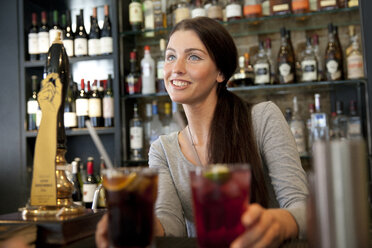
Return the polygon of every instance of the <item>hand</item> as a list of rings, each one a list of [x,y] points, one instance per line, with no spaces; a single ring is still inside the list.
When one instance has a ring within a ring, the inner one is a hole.
[[[246,229],[246,231],[231,243],[231,248],[261,247],[278,247],[287,238],[297,235],[297,225],[294,219],[290,213],[283,209],[265,209],[258,204],[251,204],[242,216],[242,222]]]
[[[62,86],[58,73],[51,73],[43,80],[42,81],[42,87],[39,93],[38,94],[38,101],[42,110],[47,110],[48,112],[52,112],[57,113],[61,103]]]
[[[96,246],[99,248],[109,248],[108,231],[108,214],[106,213],[101,219],[98,223],[96,229],[95,236]]]

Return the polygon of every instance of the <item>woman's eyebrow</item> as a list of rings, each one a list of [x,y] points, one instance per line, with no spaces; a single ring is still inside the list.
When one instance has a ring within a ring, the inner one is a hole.
[[[204,50],[196,48],[187,48],[186,50],[185,48],[185,53],[189,53],[193,51],[199,51],[205,54],[207,54]],[[171,47],[169,47],[165,50],[169,50],[175,52],[177,51]]]

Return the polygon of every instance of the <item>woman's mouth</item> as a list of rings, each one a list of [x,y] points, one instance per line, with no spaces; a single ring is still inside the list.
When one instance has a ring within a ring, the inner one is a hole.
[[[171,80],[171,83],[176,86],[179,87],[183,87],[188,85],[189,83],[184,81],[178,80]]]

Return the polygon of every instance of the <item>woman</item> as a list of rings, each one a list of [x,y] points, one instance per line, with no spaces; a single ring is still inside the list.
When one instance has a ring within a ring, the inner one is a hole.
[[[189,181],[189,170],[196,166],[202,166],[213,163],[246,162],[251,163],[252,173],[251,204],[241,219],[247,230],[232,243],[231,247],[276,247],[285,239],[303,236],[305,229],[305,201],[307,194],[306,176],[301,166],[295,142],[280,110],[271,101],[251,106],[226,89],[227,82],[237,67],[237,50],[233,40],[224,27],[212,19],[201,17],[182,21],[175,26],[171,33],[165,56],[164,72],[166,89],[172,100],[182,104],[188,121],[188,126],[180,132],[162,136],[150,146],[149,165],[159,170],[159,187],[156,208],[156,234],[162,236],[196,236],[193,220],[192,205]],[[107,219],[99,223],[96,236],[97,244],[104,243],[103,236]]]

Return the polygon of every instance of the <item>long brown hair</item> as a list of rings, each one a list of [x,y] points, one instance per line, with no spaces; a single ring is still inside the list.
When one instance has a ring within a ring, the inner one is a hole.
[[[195,32],[203,43],[212,59],[215,63],[218,69],[224,75],[224,81],[218,84],[217,91],[218,98],[210,129],[208,147],[208,163],[239,163],[248,162],[251,166],[252,176],[251,197],[251,201],[259,203],[266,208],[268,204],[268,193],[263,173],[263,169],[261,160],[253,131],[251,111],[252,105],[246,102],[233,93],[226,89],[227,82],[237,68],[237,49],[233,39],[225,28],[215,20],[205,17],[182,20],[171,31],[170,36],[175,32],[179,30],[191,30]]]

